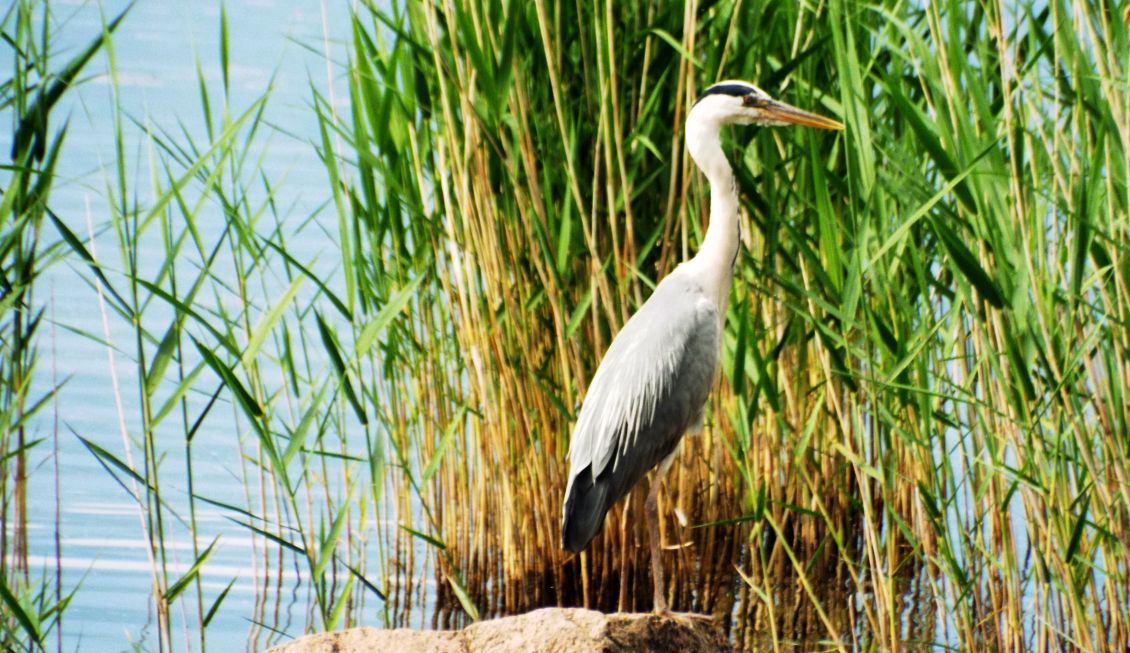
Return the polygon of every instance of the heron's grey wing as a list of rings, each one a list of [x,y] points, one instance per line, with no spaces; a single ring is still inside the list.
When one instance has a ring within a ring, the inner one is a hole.
[[[713,380],[718,357],[720,322],[716,306],[697,282],[676,272],[664,280],[613,341],[594,375],[575,427],[570,448],[571,468],[564,520],[564,537],[567,548],[579,551],[599,529],[606,511],[652,468],[672,452],[687,429],[698,420]]]

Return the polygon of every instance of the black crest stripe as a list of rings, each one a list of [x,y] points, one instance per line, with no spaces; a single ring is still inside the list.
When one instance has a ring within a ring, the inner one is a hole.
[[[717,84],[707,88],[697,99],[696,103],[700,101],[707,96],[719,94],[740,97],[753,93],[755,89],[745,84]]]

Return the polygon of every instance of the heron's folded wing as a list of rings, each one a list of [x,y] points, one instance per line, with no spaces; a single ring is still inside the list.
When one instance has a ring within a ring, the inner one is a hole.
[[[637,450],[638,455],[631,456],[634,464],[654,465],[655,452],[671,449],[697,415],[712,383],[717,357],[720,325],[716,309],[697,284],[672,276],[666,279],[617,335],[601,362],[589,388],[574,431],[570,449],[572,476],[591,464],[594,479],[611,464],[615,467],[629,450]]]

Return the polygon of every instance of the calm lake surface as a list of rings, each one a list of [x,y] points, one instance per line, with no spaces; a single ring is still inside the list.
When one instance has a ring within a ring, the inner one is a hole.
[[[70,259],[53,267],[36,293],[53,322],[40,330],[39,396],[57,382],[62,385],[55,402],[35,417],[29,437],[47,440],[33,451],[30,496],[32,569],[54,576],[56,495],[52,441],[57,436],[63,591],[79,587],[64,619],[63,650],[110,651],[157,648],[150,571],[137,505],[75,436],[79,435],[123,456],[118,400],[132,437],[136,438],[136,371],[129,358],[132,333],[118,315],[108,315],[109,332],[116,349],[112,376],[108,348],[97,340],[105,332],[96,294]],[[327,214],[325,230],[319,228],[319,208],[329,196],[326,175],[312,144],[317,137],[317,121],[311,109],[311,85],[326,94],[329,75],[323,53],[325,28],[333,56],[343,60],[349,31],[347,2],[226,1],[231,47],[231,102],[234,113],[241,112],[274,82],[265,120],[277,130],[258,139],[266,149],[263,166],[266,176],[280,185],[276,201],[285,224],[305,224],[290,250],[300,261],[333,260],[332,241],[324,234],[336,231],[336,217]],[[214,112],[222,101],[220,63],[220,2],[140,0],[114,35],[114,47],[120,82],[120,104],[130,117],[180,137],[182,128],[199,143],[206,143],[197,76],[197,61],[210,83]],[[104,190],[115,175],[114,113],[105,55],[87,65],[85,82],[67,96],[51,127],[58,130],[67,115],[71,121],[50,206],[79,235],[108,224],[109,215]],[[214,651],[262,647],[268,636],[252,624],[256,598],[250,567],[251,534],[222,511],[200,503],[197,519],[202,533],[221,536],[217,551],[202,571],[206,604],[236,580],[208,630],[208,647]],[[199,432],[193,445],[197,494],[242,505],[244,487],[230,411]],[[99,33],[104,17],[117,15],[127,2],[106,0],[101,5],[54,1],[54,42],[58,48],[52,67],[57,69]],[[138,127],[126,126],[126,164],[142,205],[150,196],[149,152]],[[292,603],[270,610],[279,629],[301,635],[308,599],[296,575],[283,580],[283,594],[293,594]],[[183,442],[165,440],[162,486],[170,504],[184,506]],[[197,650],[196,620],[194,599],[176,602],[174,649]],[[183,528],[172,524],[167,548],[176,562],[168,571],[174,580],[193,563],[192,545]],[[115,239],[105,232],[96,239],[98,254],[112,269],[121,269]],[[223,224],[212,205],[201,223],[205,229]],[[343,79],[334,79],[339,97],[347,90]],[[1,147],[10,148],[10,131],[3,130]],[[57,237],[51,227],[44,227],[48,239]],[[323,264],[331,285],[333,267]]]

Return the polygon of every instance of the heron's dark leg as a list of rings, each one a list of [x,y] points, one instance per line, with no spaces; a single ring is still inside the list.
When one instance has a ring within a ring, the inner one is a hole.
[[[617,607],[618,612],[629,612],[628,601],[629,557],[634,557],[635,546],[629,546],[629,538],[634,538],[635,529],[629,529],[630,520],[629,516],[631,509],[631,500],[625,502],[620,523],[620,533],[622,545],[620,548],[621,554],[620,570],[621,568],[619,593]]]
[[[666,615],[669,611],[665,596],[662,563],[660,555],[661,547],[658,519],[658,511],[657,502],[659,489],[676,454],[677,449],[661,463],[652,479],[645,505],[645,510],[649,536],[653,582],[653,609],[655,613]]]
[[[661,549],[659,539],[657,500],[658,491],[661,481],[661,475],[657,474],[652,480],[645,506],[646,518],[648,528],[653,582],[653,610],[657,613],[664,613],[668,611],[664,590],[664,584],[660,554]]]

